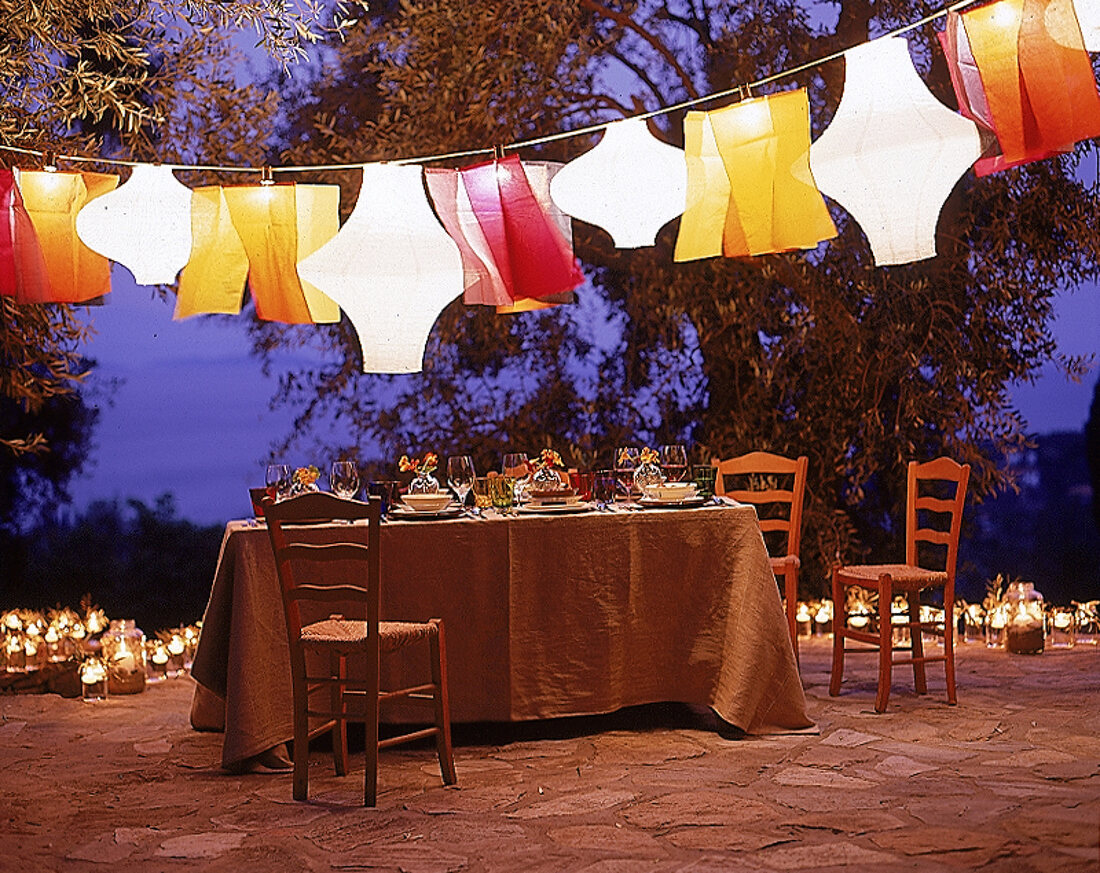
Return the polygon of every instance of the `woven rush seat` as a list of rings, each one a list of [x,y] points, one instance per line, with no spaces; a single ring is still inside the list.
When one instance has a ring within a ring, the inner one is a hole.
[[[895,587],[907,587],[913,585],[924,587],[945,585],[948,579],[947,571],[931,570],[906,564],[880,564],[878,565],[861,565],[844,567],[841,572],[847,580],[863,580],[869,583],[875,582],[884,574],[889,574]]]
[[[369,626],[367,622],[332,617],[302,627],[301,638],[303,644],[337,650],[353,650],[364,645],[369,638]],[[410,644],[427,639],[435,631],[431,623],[380,621],[379,626],[379,644],[383,653],[394,652]]]

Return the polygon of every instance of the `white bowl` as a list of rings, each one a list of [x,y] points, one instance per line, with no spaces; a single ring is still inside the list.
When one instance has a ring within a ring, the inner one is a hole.
[[[402,496],[402,501],[411,508],[418,511],[440,511],[451,504],[451,496],[449,492],[425,493],[406,494]]]
[[[671,482],[646,487],[645,492],[647,497],[659,500],[682,500],[696,496],[696,484],[689,482]]]

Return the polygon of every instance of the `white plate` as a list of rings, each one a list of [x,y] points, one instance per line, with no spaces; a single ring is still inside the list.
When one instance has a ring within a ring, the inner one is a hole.
[[[397,506],[390,510],[390,516],[397,519],[420,519],[443,518],[455,517],[460,515],[462,510],[460,506],[453,504],[440,510],[421,510],[415,509],[405,506]]]
[[[564,514],[584,512],[592,510],[592,504],[580,501],[575,501],[567,503],[527,503],[516,508],[518,512],[526,514]]]
[[[672,499],[666,500],[655,498],[643,497],[638,500],[638,504],[644,507],[659,508],[683,508],[703,506],[707,501],[706,498],[699,496],[695,496],[682,499]]]

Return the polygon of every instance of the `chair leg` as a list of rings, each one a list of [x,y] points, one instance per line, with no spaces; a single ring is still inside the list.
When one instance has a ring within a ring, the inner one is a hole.
[[[800,666],[800,658],[797,625],[798,573],[797,566],[788,565],[783,572],[784,586],[784,592],[788,629],[796,660],[796,665]]]
[[[845,644],[844,629],[847,623],[846,596],[844,588],[839,579],[837,569],[834,568],[832,576],[832,596],[834,608],[833,623],[833,653],[829,692],[830,696],[837,696],[840,691],[844,666],[844,648]]]
[[[889,574],[883,574],[879,580],[878,602],[879,620],[879,667],[878,686],[875,707],[876,712],[882,713],[886,710],[891,689],[893,648],[892,647],[893,632],[892,623],[892,580]]]
[[[913,665],[915,690],[918,695],[927,694],[926,665],[920,659],[924,657],[923,646],[923,631],[918,627],[910,626],[911,653],[914,660]],[[920,610],[919,593],[911,590],[907,594],[909,622],[914,623],[920,621]]]
[[[957,705],[954,639],[955,624],[953,619],[954,613],[953,597],[945,597],[944,630],[945,674],[948,704]]]
[[[337,718],[332,729],[332,747],[335,772],[337,776],[345,776],[348,770],[347,722],[346,718]],[[347,712],[347,705],[343,684],[332,684],[330,691],[330,705],[331,711],[346,716]],[[347,679],[346,657],[333,652],[330,656],[330,674],[342,680]]]
[[[429,637],[432,682],[435,686],[434,701],[437,752],[444,784],[455,784],[457,780],[451,743],[449,697],[446,664],[446,650],[443,621],[439,619],[432,619],[431,623],[435,626],[436,632]]]
[[[293,682],[293,754],[292,797],[298,801],[306,801],[308,797],[309,733],[309,728],[307,712],[308,706],[308,691],[303,680]]]
[[[375,807],[377,803],[377,785],[379,749],[379,659],[378,648],[368,655],[368,676],[374,676],[366,691],[364,720],[365,726],[365,741],[364,806]]]

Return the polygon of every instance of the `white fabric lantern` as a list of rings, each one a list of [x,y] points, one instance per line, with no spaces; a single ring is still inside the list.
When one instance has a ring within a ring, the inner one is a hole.
[[[192,245],[191,210],[191,190],[176,179],[170,166],[139,164],[134,167],[128,180],[118,188],[89,202],[76,217],[76,229],[80,238],[91,250],[128,268],[139,285],[169,284],[173,282],[181,268],[187,263]]]
[[[1100,0],[1073,0],[1073,5],[1083,38],[1086,50],[1090,52],[1100,52]]]
[[[683,150],[665,144],[651,135],[643,119],[625,119],[608,125],[599,143],[592,149],[566,165],[552,180],[551,196],[560,209],[572,216],[608,230],[617,248],[632,248],[654,245],[658,231],[668,222],[685,211],[687,184],[687,169]]]
[[[419,165],[365,164],[359,197],[351,215],[334,238],[298,264],[298,274],[337,302],[354,325],[360,341],[364,372],[409,373],[421,371],[426,340],[441,310],[463,291],[463,268],[458,248],[440,224],[428,204]]]
[[[913,67],[905,39],[894,37],[876,40],[845,52],[846,78],[842,100],[829,127],[810,149],[812,172],[820,190],[840,203],[857,221],[868,238],[877,265],[900,264],[935,256],[935,229],[941,208],[960,176],[969,169],[982,153],[977,125],[941,104],[928,90]]]

